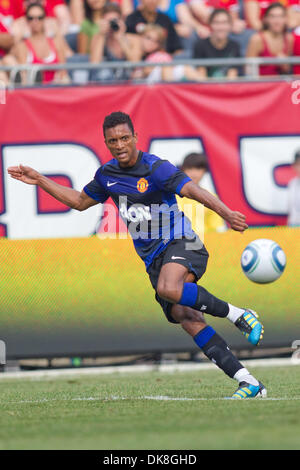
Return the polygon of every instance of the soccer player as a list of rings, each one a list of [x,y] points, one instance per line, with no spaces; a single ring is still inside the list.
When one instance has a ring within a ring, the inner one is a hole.
[[[193,337],[195,342],[205,355],[229,376],[237,381],[239,385],[232,398],[242,399],[254,397],[264,397],[267,393],[263,384],[254,378],[233,354],[226,343],[211,326],[206,325],[203,313],[230,320],[252,344],[257,345],[263,334],[263,327],[252,310],[238,308],[216,297],[196,283],[205,272],[208,258],[208,253],[199,238],[192,230],[190,222],[178,208],[175,194],[196,200],[217,213],[230,224],[233,230],[242,232],[248,228],[243,214],[231,210],[213,195],[192,182],[186,174],[167,161],[137,149],[137,137],[130,116],[122,112],[115,112],[105,117],[103,127],[105,143],[113,158],[97,170],[94,179],[85,186],[81,192],[58,184],[30,167],[21,165],[8,168],[8,173],[14,178],[25,183],[38,186],[71,208],[82,211],[111,197],[119,209],[120,215],[127,224],[137,252],[144,262],[158,301],[170,323],[179,323],[185,331]]]

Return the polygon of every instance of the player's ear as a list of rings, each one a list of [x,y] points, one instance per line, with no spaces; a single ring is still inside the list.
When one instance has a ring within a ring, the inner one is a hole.
[[[138,135],[135,131],[134,135],[134,139],[136,143],[138,140]]]

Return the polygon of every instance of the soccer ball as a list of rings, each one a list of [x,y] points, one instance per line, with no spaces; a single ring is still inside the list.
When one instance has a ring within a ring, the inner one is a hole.
[[[244,250],[241,257],[241,266],[246,277],[254,282],[262,284],[273,282],[280,277],[284,270],[286,265],[286,256],[284,252],[278,244],[272,240],[266,239],[257,239],[248,244]]]

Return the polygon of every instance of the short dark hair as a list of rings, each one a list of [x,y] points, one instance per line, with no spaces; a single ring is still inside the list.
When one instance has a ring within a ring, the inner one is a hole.
[[[232,21],[231,15],[230,15],[229,11],[223,8],[217,8],[213,10],[213,11],[209,17],[208,23],[211,24],[217,15],[221,14],[225,14],[230,22]]]
[[[209,168],[206,155],[203,153],[198,153],[194,152],[189,154],[185,157],[183,162],[180,168],[184,171],[187,169],[195,168],[199,169],[203,169],[207,172]]]
[[[130,116],[123,112],[119,111],[118,112],[114,112],[109,115],[106,116],[103,123],[103,133],[105,138],[105,131],[110,128],[116,127],[118,125],[123,124],[127,124],[133,135],[134,133],[134,127],[132,122]]]

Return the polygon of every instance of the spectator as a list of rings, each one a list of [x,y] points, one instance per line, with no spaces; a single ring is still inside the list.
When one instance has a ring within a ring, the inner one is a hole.
[[[190,5],[191,9],[197,17],[199,17],[203,23],[208,24],[210,16],[215,9],[226,9],[230,13],[232,20],[232,32],[239,34],[244,31],[246,26],[246,22],[240,18],[239,11],[239,4],[238,0],[204,0],[206,1],[198,0],[191,0]]]
[[[293,42],[293,37],[291,33],[287,32],[287,9],[280,3],[272,3],[267,9],[263,18],[264,30],[261,32],[255,33],[250,39],[247,53],[247,57],[279,57],[281,58],[290,56],[292,54]],[[277,75],[290,72],[290,67],[287,63],[282,65],[264,65],[260,66],[259,71],[260,75]]]
[[[226,230],[226,226],[222,218],[212,211],[204,207],[199,203],[190,199],[178,197],[176,197],[179,209],[185,213],[187,217],[191,220],[193,229],[199,236],[203,240],[204,233],[213,232],[222,232]],[[202,184],[204,176],[209,172],[209,169],[206,155],[202,153],[192,153],[186,156],[180,169],[186,173],[196,185]],[[199,207],[203,207],[203,219],[197,217],[199,212]]]
[[[245,0],[245,5],[244,7],[246,20],[250,28],[259,31],[263,29],[263,19],[268,8],[271,5],[278,2],[278,0]],[[293,28],[300,24],[299,0],[287,0],[281,3],[286,6],[287,10],[287,24],[289,28]]]
[[[85,16],[85,13],[84,4],[83,0],[70,0],[69,2],[70,14],[71,14],[72,24],[81,25],[84,20]],[[134,11],[134,1],[132,0],[116,0],[115,3],[118,3],[121,9],[123,19],[124,18],[125,18]]]
[[[158,4],[158,11],[159,11],[165,14],[170,18],[173,23],[173,24],[177,24],[179,21],[179,15],[178,15],[182,5],[186,6],[184,0],[170,0],[164,1],[166,0],[161,0]]]
[[[0,65],[8,65],[5,61],[5,56],[9,50],[10,50],[14,43],[14,39],[12,35],[1,21],[1,18],[0,20]],[[0,81],[5,83],[6,85],[8,82],[8,76],[6,72],[2,71],[0,71]]]
[[[123,19],[124,18],[125,18],[132,13],[139,3],[138,0],[116,0],[116,3],[118,3],[120,7]]]
[[[26,12],[21,9],[22,15],[20,15],[13,21],[11,28],[12,34],[14,35],[16,43],[21,40],[30,36],[30,29],[26,17]],[[57,19],[53,16],[48,16],[46,10],[46,16],[44,24],[45,24],[45,29],[46,35],[52,37],[60,33],[59,25]],[[32,3],[32,0],[25,0],[24,3],[26,9]],[[44,0],[37,0],[33,3],[39,3],[44,7]]]
[[[288,187],[288,226],[300,226],[300,149],[295,154],[293,167],[297,175],[289,182]]]
[[[7,85],[8,83],[8,77],[6,72],[1,70],[0,71],[0,80],[1,84]],[[1,59],[0,60],[0,67],[4,65]]]
[[[11,25],[14,19],[18,17],[22,12],[22,8],[20,11],[20,6],[18,2],[15,0],[4,0],[0,1],[0,18],[5,27],[10,28]]]
[[[300,0],[289,0],[288,15],[288,24],[289,28],[293,29],[298,27],[299,25],[300,27]]]
[[[20,18],[25,16],[26,10],[31,3],[38,3],[40,2],[45,9],[47,17],[52,17],[50,18],[56,19],[58,25],[59,31],[64,36],[68,31],[71,23],[71,19],[70,15],[69,10],[64,0],[40,0],[37,2],[34,0],[14,0],[15,6],[15,13],[14,15],[15,19]]]
[[[78,25],[80,26],[83,21],[85,17],[84,4],[83,0],[69,0],[69,5],[72,23],[74,25]],[[115,2],[120,6],[123,18],[125,18],[133,12],[134,8],[134,3],[139,1],[135,0],[116,0]]]
[[[115,3],[116,3],[120,6],[122,17],[125,18],[134,11],[135,7],[139,4],[138,0],[115,0],[114,4]],[[70,0],[70,8],[72,16],[75,20],[76,24],[77,23],[79,17],[81,20],[80,25],[84,18],[83,0]]]
[[[105,4],[106,0],[84,0],[84,13],[85,17],[81,25],[81,29],[78,38],[78,42],[77,49],[78,53],[83,54],[90,54],[91,43],[93,36],[99,32],[99,25],[102,18],[102,10]]]
[[[63,38],[59,34],[53,38],[47,37],[45,33],[45,22],[46,12],[43,6],[39,3],[33,3],[26,9],[26,18],[30,31],[30,39],[24,39],[17,44],[14,49],[14,54],[16,59],[19,64],[38,64],[45,65],[63,63],[65,62],[65,52],[67,47]],[[55,82],[57,83],[66,81],[67,76],[65,71],[53,71],[49,70],[42,73],[42,83],[48,83]],[[22,72],[22,82],[26,84],[26,74]]]
[[[146,62],[161,63],[173,63],[173,56],[166,51],[166,40],[165,31],[161,26],[154,24],[150,24],[145,26],[144,32],[141,36],[142,57]],[[172,66],[164,67],[158,66],[145,67],[137,70],[132,74],[134,79],[146,78],[148,82],[173,81],[178,81],[187,80],[198,81],[201,79],[195,69],[189,66],[174,64]]]
[[[140,44],[132,34],[126,33],[126,26],[121,15],[121,10],[118,4],[114,3],[109,3],[102,8],[102,19],[98,22],[99,30],[93,37],[91,44],[91,50],[90,59],[92,63],[98,63],[102,61],[120,61],[125,60],[134,61],[138,61],[140,57]],[[123,70],[115,70],[115,71],[104,69],[97,73],[98,79],[103,79],[128,78],[128,74]],[[93,74],[93,79],[95,78],[95,74]]]
[[[158,11],[159,0],[141,0],[139,8],[129,15],[126,20],[127,32],[133,34],[139,34],[143,33],[146,24],[152,23],[153,24],[157,24],[164,28],[166,32],[166,50],[171,54],[179,54],[182,50],[182,44],[171,20],[167,15]]]
[[[204,38],[209,36],[210,32],[208,27],[197,20],[192,13],[186,1],[184,0],[160,0],[158,10],[163,13],[169,16],[175,27],[177,33],[181,38],[184,45],[185,49],[189,50],[193,45],[197,36]],[[196,35],[193,33],[196,32]]]
[[[253,33],[253,30],[247,28],[247,24],[245,20],[240,18],[242,17],[240,15],[242,6],[242,2],[238,0],[191,0],[190,6],[194,14],[199,18],[206,24],[208,23],[210,15],[214,9],[226,9],[230,13],[232,21],[232,25],[231,32],[229,38],[235,41],[239,44],[240,48],[240,52],[241,56],[245,56],[248,44],[250,38]]]
[[[196,43],[194,51],[194,58],[203,59],[216,58],[236,58],[240,57],[239,45],[234,41],[229,39],[229,34],[231,30],[232,22],[231,17],[228,11],[224,9],[215,9],[210,17],[209,22],[211,30],[211,36],[206,39],[201,39]],[[200,67],[198,70],[203,78],[210,77],[226,77],[232,79],[236,78],[238,75],[238,68],[229,66],[212,66],[210,67]]]
[[[71,17],[71,22],[76,25],[81,26],[82,23],[85,17],[83,0],[70,0],[69,5],[69,9]]]
[[[13,53],[11,51],[10,53],[4,56],[0,62],[0,64],[4,66],[13,67],[17,65],[17,61],[15,57],[11,54]],[[7,85],[9,84],[10,76],[10,74],[11,73],[2,71],[0,74],[0,80],[1,80]],[[13,51],[13,48],[10,50]]]
[[[0,2],[0,23],[2,26],[7,31],[10,27],[13,21],[13,16],[10,4],[8,3],[10,2],[4,4],[6,8],[3,7],[1,1]]]
[[[7,28],[2,22],[0,17],[0,59],[10,50],[14,43],[14,38]]]
[[[263,30],[263,22],[262,20],[268,7],[273,3],[273,0],[245,0],[244,9],[245,13],[245,17],[249,27],[257,31]]]

